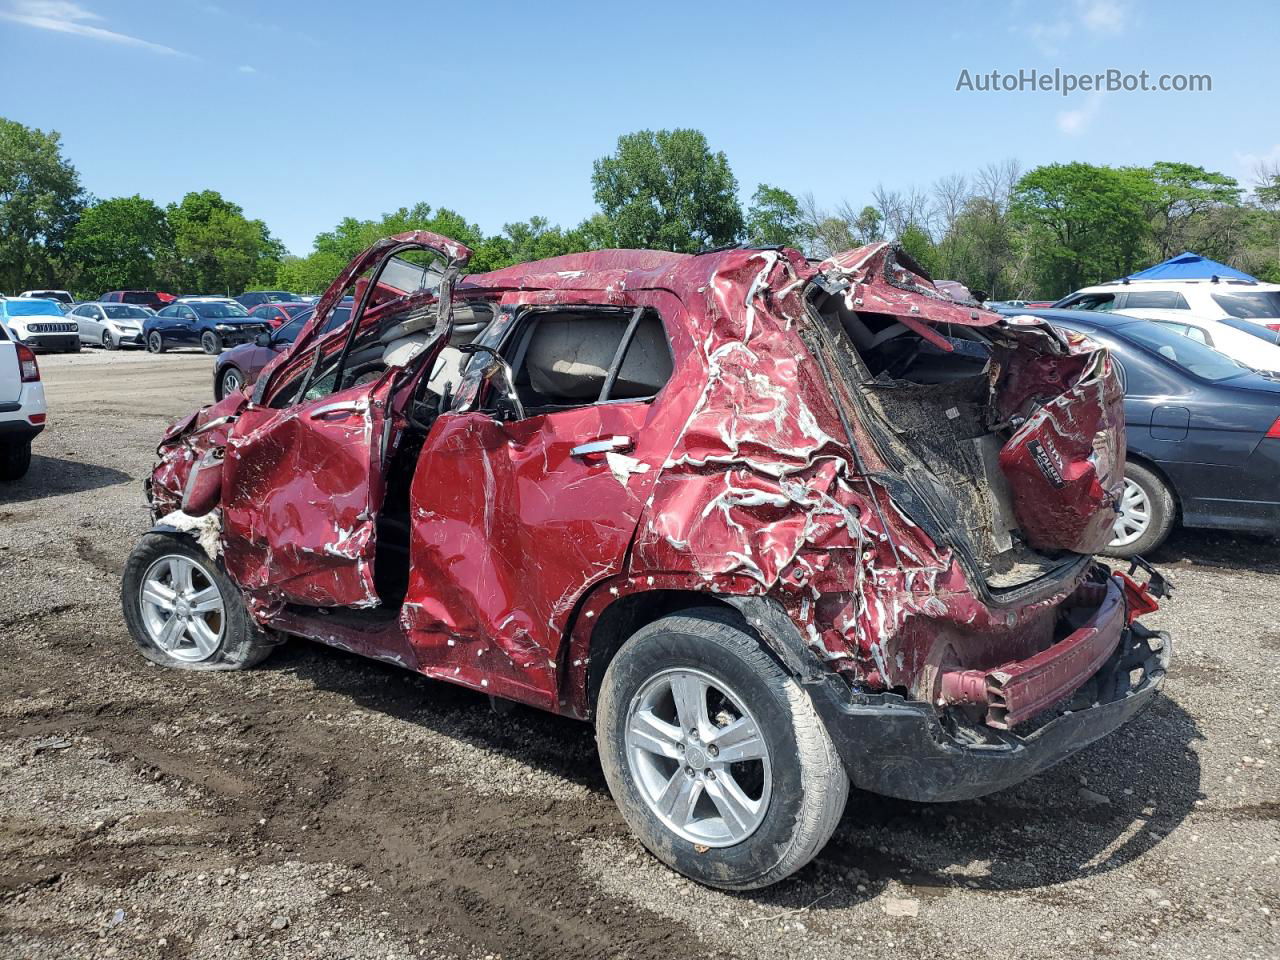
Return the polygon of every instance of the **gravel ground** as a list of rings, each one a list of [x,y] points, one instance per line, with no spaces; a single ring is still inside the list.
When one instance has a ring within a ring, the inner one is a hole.
[[[855,793],[833,841],[817,861],[790,881],[756,895],[727,895],[695,886],[660,866],[629,836],[606,791],[589,727],[521,708],[498,715],[481,696],[304,642],[290,642],[258,670],[240,674],[165,672],[135,654],[121,619],[117,589],[124,558],[148,523],[140,485],[164,424],[210,398],[212,362],[200,354],[87,353],[41,358],[51,410],[30,477],[0,493],[0,957],[190,958],[615,957],[970,957],[976,949],[1017,957],[1280,957],[1280,547],[1254,539],[1181,533],[1155,558],[1179,587],[1154,624],[1174,632],[1176,659],[1164,696],[1127,728],[1026,784],[980,801],[929,807]]]

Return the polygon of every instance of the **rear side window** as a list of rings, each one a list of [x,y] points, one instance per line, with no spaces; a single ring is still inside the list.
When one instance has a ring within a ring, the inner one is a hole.
[[[1188,310],[1189,306],[1182,294],[1176,291],[1154,291],[1131,291],[1127,293],[1124,305],[1126,309],[1137,308],[1160,309],[1175,309]]]
[[[1108,293],[1097,293],[1093,294],[1083,294],[1060,305],[1065,308],[1089,311],[1110,311],[1116,308],[1115,295]]]
[[[595,309],[539,312],[532,313],[516,334],[511,360],[517,390],[527,411],[548,411],[613,401],[647,400],[653,398],[671,377],[672,357],[660,317],[652,310]]]
[[[1269,319],[1280,318],[1280,291],[1254,291],[1235,293],[1212,293],[1212,298],[1229,316],[1245,319]]]

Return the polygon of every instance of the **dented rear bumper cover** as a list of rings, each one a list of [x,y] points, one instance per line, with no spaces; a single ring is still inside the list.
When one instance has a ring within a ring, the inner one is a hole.
[[[823,718],[852,783],[859,788],[894,797],[922,802],[957,801],[985,795],[1021,782],[1109,734],[1143,710],[1161,687],[1172,653],[1170,637],[1135,625],[1124,629],[1116,650],[1058,714],[1023,735],[984,727],[947,728],[932,705],[891,695],[860,695],[833,679],[808,685],[816,708]]]

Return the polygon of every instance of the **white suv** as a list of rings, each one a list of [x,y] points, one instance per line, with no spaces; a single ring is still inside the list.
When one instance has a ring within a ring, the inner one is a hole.
[[[30,465],[32,440],[44,429],[46,421],[46,403],[36,356],[28,346],[16,341],[4,324],[0,322],[0,481],[16,481],[26,474]]]
[[[1220,278],[1216,279],[1153,280],[1114,281],[1081,289],[1053,304],[1054,308],[1112,312],[1148,309],[1188,311],[1191,315],[1209,319],[1230,317],[1262,325],[1280,332],[1280,284]]]

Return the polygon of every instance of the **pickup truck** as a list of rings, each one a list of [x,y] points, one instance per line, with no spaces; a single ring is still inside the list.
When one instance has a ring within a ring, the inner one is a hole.
[[[0,482],[20,480],[30,467],[32,440],[44,429],[46,420],[46,403],[36,356],[28,346],[15,340],[6,326],[0,322]]]

